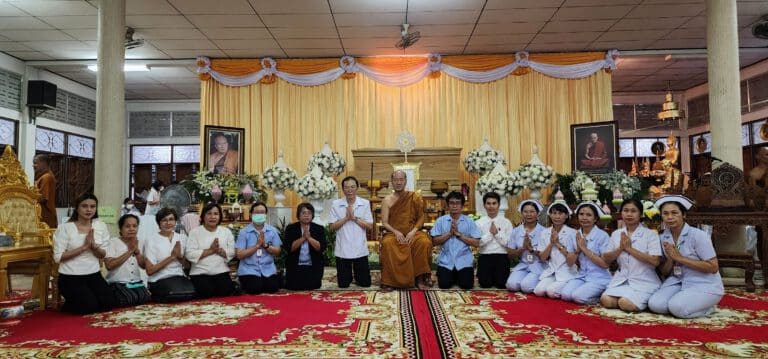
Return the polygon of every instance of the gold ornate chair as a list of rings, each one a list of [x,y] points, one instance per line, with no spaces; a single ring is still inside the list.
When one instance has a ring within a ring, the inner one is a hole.
[[[40,297],[41,308],[45,308],[50,283],[52,283],[53,302],[57,302],[56,278],[51,278],[52,248],[52,237],[53,231],[40,218],[41,209],[38,201],[39,193],[34,186],[30,186],[28,179],[10,146],[6,147],[0,159],[0,229],[13,238],[13,245],[8,247],[0,247],[0,298],[4,298],[10,287],[10,274],[22,274],[35,275],[33,290],[33,295]]]

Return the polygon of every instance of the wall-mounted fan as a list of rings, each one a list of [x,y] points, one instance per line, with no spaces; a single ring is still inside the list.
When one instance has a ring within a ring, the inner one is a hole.
[[[135,31],[136,30],[131,27],[126,27],[125,37],[124,42],[124,46],[126,50],[140,47],[144,45],[144,39],[135,39],[133,38]]]
[[[417,42],[420,38],[420,32],[416,31],[412,32],[409,32],[410,25],[407,23],[403,23],[402,25],[401,38],[395,46],[399,49],[405,49],[411,46]]]

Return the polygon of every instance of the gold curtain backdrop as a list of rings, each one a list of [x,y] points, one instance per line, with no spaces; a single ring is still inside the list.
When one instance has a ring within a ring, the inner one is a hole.
[[[508,168],[513,169],[530,160],[533,145],[538,145],[540,158],[560,173],[571,173],[570,125],[612,120],[611,76],[609,71],[599,71],[588,77],[574,80],[553,78],[533,71],[518,76],[512,75],[490,83],[470,83],[445,75],[428,78],[408,87],[388,87],[360,74],[348,79],[339,79],[324,85],[308,87],[294,85],[277,78],[270,84],[261,83],[238,87],[226,86],[210,78],[201,80],[201,143],[204,143],[204,124],[245,128],[245,173],[260,173],[276,161],[278,150],[283,149],[285,161],[301,175],[305,173],[307,160],[327,142],[348,160],[347,173],[353,166],[352,150],[360,148],[396,148],[396,137],[403,129],[415,135],[417,147],[461,147],[464,155],[481,144],[484,137],[508,158]],[[229,60],[249,68],[238,73],[246,74],[260,67],[259,60]],[[563,63],[594,60],[586,55],[561,54]],[[294,206],[302,200],[292,192],[287,192],[286,205]],[[460,168],[462,179],[473,187],[478,176],[472,176]],[[287,71],[282,64],[281,60],[280,71]],[[322,65],[312,71],[322,71]]]

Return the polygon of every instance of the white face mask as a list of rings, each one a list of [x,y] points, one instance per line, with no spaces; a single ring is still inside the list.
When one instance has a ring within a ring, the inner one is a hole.
[[[134,205],[132,204],[127,204],[125,205],[126,209],[130,210],[133,209]]]

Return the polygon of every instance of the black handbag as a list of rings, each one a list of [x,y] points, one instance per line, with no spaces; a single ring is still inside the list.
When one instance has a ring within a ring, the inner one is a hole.
[[[151,291],[153,301],[165,303],[184,301],[194,299],[196,294],[194,286],[189,278],[182,276],[175,276],[163,279],[156,282],[150,283],[150,293]]]

